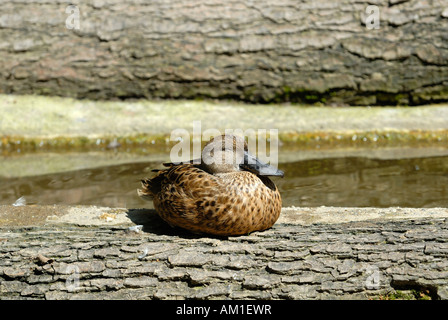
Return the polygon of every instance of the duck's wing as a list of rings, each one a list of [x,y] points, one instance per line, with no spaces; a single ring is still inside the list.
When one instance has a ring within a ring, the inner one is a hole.
[[[184,165],[181,163],[166,162],[161,164],[169,169],[152,169],[151,172],[155,172],[157,173],[154,177],[150,178],[141,179],[142,189],[137,189],[137,192],[140,197],[151,202],[156,194],[160,193],[162,185],[168,177],[168,181],[170,176],[173,168],[181,169]],[[193,163],[194,160],[192,160],[188,163]]]
[[[210,219],[215,219],[218,207],[223,197],[227,197],[223,188],[222,183],[213,175],[192,164],[182,164],[160,171],[154,178],[142,180],[142,189],[138,192],[141,197],[145,199],[154,201],[154,206],[162,218],[171,224],[202,233],[201,223],[208,223]]]
[[[204,171],[197,166],[191,163],[185,164],[166,163],[162,164],[168,169],[155,169],[151,171],[158,173],[155,176],[149,179],[141,179],[142,187],[143,188],[138,190],[138,195],[147,200],[153,200],[156,195],[160,201],[174,201],[177,199],[191,199],[202,196],[201,191],[206,191],[210,188],[206,186],[217,187],[215,178],[210,174]]]
[[[169,167],[170,168],[175,166],[179,166],[185,164],[197,164],[195,165],[201,164],[201,158],[197,158],[199,159],[193,159],[186,162],[181,162],[177,163],[171,162],[167,162],[163,163],[164,168],[165,167]],[[155,172],[159,171],[160,170],[154,169],[155,170],[151,170]]]

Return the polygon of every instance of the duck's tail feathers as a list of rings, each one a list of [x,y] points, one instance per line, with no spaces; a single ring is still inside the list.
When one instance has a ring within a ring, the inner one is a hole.
[[[143,199],[150,201],[152,201],[155,195],[159,192],[160,192],[160,184],[161,176],[157,176],[151,179],[141,179],[142,189],[137,189],[137,192],[139,196]]]
[[[196,158],[198,159],[193,159],[188,161],[180,162],[167,162],[163,163],[164,168],[165,167],[169,167],[169,168],[180,165],[185,164],[201,164],[201,158]],[[155,171],[154,172],[160,171],[161,170],[155,169],[151,171]]]

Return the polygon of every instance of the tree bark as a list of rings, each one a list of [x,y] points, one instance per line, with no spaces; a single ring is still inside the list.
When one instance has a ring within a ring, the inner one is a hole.
[[[276,223],[271,229],[239,237],[217,238],[194,235],[170,227],[149,210],[129,210],[126,214],[137,223],[144,223],[142,229],[120,225],[83,225],[87,216],[91,222],[120,215],[120,209],[91,208],[93,215],[76,215],[72,221],[81,225],[69,224],[65,219],[53,226],[51,222],[18,227],[0,226],[0,300],[7,299],[190,299],[254,299],[258,300],[285,299],[434,299],[448,299],[448,242],[448,220],[446,216],[417,218],[411,213],[408,218],[398,219],[399,212],[392,208],[384,209],[386,216],[395,218],[330,223],[348,214],[359,219],[361,208],[335,208],[330,211],[336,218],[328,219],[329,215],[318,216],[320,223],[296,224],[295,220],[313,219],[319,209],[302,207],[289,223]],[[8,210],[16,213],[33,211],[32,219],[39,214],[54,213],[52,220],[65,209],[57,206],[39,207],[3,207],[2,224],[8,216]],[[428,209],[430,215],[436,216],[437,209]]]
[[[0,93],[57,95],[93,99],[134,98],[199,98],[234,99],[252,102],[313,102],[359,105],[407,104],[414,105],[448,100],[448,1],[388,0],[367,1],[347,0],[332,2],[317,0],[247,0],[239,1],[209,0],[205,1],[157,0],[148,1],[130,0],[81,0],[72,2],[79,11],[79,30],[76,24],[76,12],[68,9],[68,1],[3,0],[0,9]],[[379,10],[379,29],[367,29],[373,16],[365,9],[375,2]]]

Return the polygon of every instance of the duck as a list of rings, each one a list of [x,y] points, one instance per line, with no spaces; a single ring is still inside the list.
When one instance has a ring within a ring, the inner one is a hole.
[[[153,171],[157,174],[150,179],[146,178],[141,180],[141,189],[137,190],[139,197],[152,202],[159,217],[173,227],[178,227],[197,234],[206,234],[218,236],[235,236],[246,235],[256,231],[262,231],[271,228],[278,219],[281,213],[282,203],[280,192],[269,176],[284,177],[284,172],[269,164],[263,162],[248,152],[248,146],[244,138],[236,135],[226,134],[211,139],[203,148],[200,159],[196,159],[181,163],[163,163],[164,169]]]

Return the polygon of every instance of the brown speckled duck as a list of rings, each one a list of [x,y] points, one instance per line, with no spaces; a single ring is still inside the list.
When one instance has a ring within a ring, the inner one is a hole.
[[[283,172],[271,166],[260,161],[249,153],[246,142],[241,137],[230,135],[223,135],[210,140],[203,149],[201,160],[181,164],[165,163],[166,169],[157,171],[157,175],[151,179],[142,179],[142,189],[138,191],[138,195],[147,200],[152,200],[155,208],[160,217],[171,225],[183,228],[196,233],[202,233],[222,236],[241,235],[270,228],[277,220],[280,214],[282,203],[280,194],[276,186],[267,176],[283,176]]]

